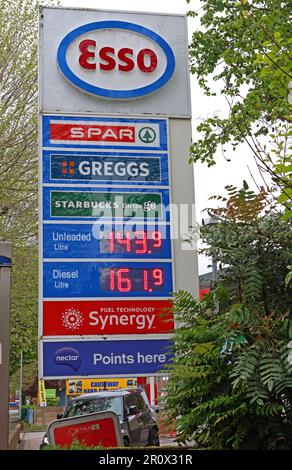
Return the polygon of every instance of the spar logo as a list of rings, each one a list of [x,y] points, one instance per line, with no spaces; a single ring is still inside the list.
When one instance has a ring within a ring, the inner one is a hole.
[[[141,129],[139,133],[139,139],[144,143],[153,143],[156,138],[156,134],[153,128],[149,127],[145,127]]]
[[[88,119],[84,119],[76,120],[68,118],[69,119],[50,119],[49,129],[50,144],[65,144],[97,146],[107,146],[114,147],[118,144],[123,146],[130,147],[135,145],[139,147],[156,147],[160,146],[160,141],[161,137],[160,130],[160,125],[158,122],[147,125],[142,121],[114,120],[104,118],[99,121]]]
[[[121,21],[101,21],[83,25],[69,32],[60,43],[57,54],[57,59],[60,70],[69,82],[76,87],[84,91],[100,97],[112,99],[128,99],[141,97],[156,91],[165,85],[171,78],[175,69],[175,59],[172,49],[166,41],[154,31],[137,24]]]

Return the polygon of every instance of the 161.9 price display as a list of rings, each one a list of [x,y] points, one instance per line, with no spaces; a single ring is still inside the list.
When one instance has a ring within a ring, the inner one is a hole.
[[[100,285],[102,290],[116,292],[121,292],[121,293],[137,291],[141,292],[158,292],[164,290],[164,269],[159,267],[155,268],[146,268],[122,267],[120,268],[104,268],[101,273],[101,281]]]

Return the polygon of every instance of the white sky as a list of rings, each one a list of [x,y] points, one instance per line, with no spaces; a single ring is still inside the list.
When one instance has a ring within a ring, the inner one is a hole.
[[[201,222],[202,216],[207,215],[201,212],[207,207],[214,206],[208,199],[211,196],[224,194],[224,185],[231,184],[241,186],[244,178],[249,184],[252,189],[256,188],[249,173],[248,166],[256,180],[260,183],[260,178],[257,169],[250,152],[246,146],[243,146],[236,152],[225,153],[226,158],[231,157],[232,161],[228,162],[224,159],[222,151],[218,152],[217,164],[209,169],[206,164],[196,164],[194,169],[195,177],[195,195],[196,201],[197,221]],[[67,6],[83,8],[88,8],[112,10],[121,10],[154,12],[184,14],[190,9],[199,11],[200,7],[200,0],[192,0],[190,4],[183,0],[100,0],[60,0],[61,6]],[[223,96],[213,97],[206,97],[198,85],[194,77],[191,77],[192,106],[193,130],[193,138],[195,135],[195,129],[201,119],[212,116],[216,112],[227,111],[227,104]],[[204,257],[199,255],[199,270],[200,274],[210,270],[207,266],[210,262]],[[199,19],[189,18],[188,21],[189,39],[194,30],[199,26]]]

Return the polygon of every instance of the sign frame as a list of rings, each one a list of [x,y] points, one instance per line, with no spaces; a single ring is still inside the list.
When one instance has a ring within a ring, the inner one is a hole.
[[[81,345],[82,344],[91,342],[98,343],[98,342],[105,343],[106,341],[115,342],[126,342],[137,341],[141,343],[145,342],[159,341],[163,341],[169,344],[174,334],[148,334],[146,339],[138,336],[140,335],[125,335],[103,336],[99,336],[95,338],[84,336],[81,341],[79,337],[62,338],[60,341],[60,337],[56,338],[50,337],[43,338],[39,343],[39,347],[40,361],[39,365],[40,369],[40,376],[42,376],[44,380],[75,379],[79,377],[85,378],[102,378],[109,377],[107,378],[148,377],[163,377],[167,375],[165,371],[146,373],[135,372],[137,371],[121,373],[112,373],[107,376],[104,372],[98,373],[94,372],[93,374],[81,375],[77,370],[76,374],[63,376],[59,375],[45,375],[44,368],[45,370],[44,363],[45,359],[43,350],[44,344],[61,343],[66,347],[66,343],[72,343],[77,342]]]
[[[93,145],[85,146],[78,146],[70,144],[57,144],[44,143],[42,138],[43,132],[43,117],[50,116],[57,120],[94,120],[97,115],[105,120],[119,122],[123,120],[131,122],[135,119],[146,122],[165,121],[167,131],[166,148],[156,147],[137,147],[131,146],[128,150],[132,151],[163,152],[168,154],[169,176],[169,186],[164,188],[169,192],[169,203],[188,204],[193,200],[193,181],[192,168],[187,165],[188,146],[191,141],[190,116],[190,105],[189,74],[182,70],[180,77],[185,77],[185,84],[184,101],[181,107],[171,110],[171,106],[158,108],[157,104],[162,96],[162,103],[167,92],[174,93],[169,83],[161,92],[161,96],[158,92],[139,99],[133,100],[127,104],[116,101],[111,104],[109,99],[103,101],[102,110],[98,105],[94,111],[90,106],[89,101],[90,95],[79,93],[76,102],[73,99],[72,103],[80,102],[86,103],[86,108],[78,105],[72,110],[72,105],[56,108],[44,105],[42,87],[40,86],[39,103],[39,127],[40,131],[39,140],[39,153],[40,159],[39,174],[40,240],[39,248],[40,252],[40,288],[39,305],[40,319],[39,323],[40,353],[42,349],[42,343],[48,340],[48,337],[44,338],[42,328],[43,288],[42,284],[43,276],[42,262],[43,256],[43,220],[42,216],[43,202],[42,188],[46,186],[55,186],[52,184],[42,183],[43,170],[42,165],[43,150],[52,152],[65,151],[88,152],[101,149],[106,151],[115,149],[122,154],[128,146],[99,146],[95,148]],[[195,293],[198,289],[197,264],[194,253],[189,252],[182,253],[183,236],[179,235],[178,239],[171,239],[172,259],[173,290],[184,288]],[[84,23],[82,15],[91,15],[95,12],[97,20],[101,16],[106,14],[110,18],[121,16],[141,16],[146,25],[151,23],[152,17],[162,21],[162,17],[171,15],[144,13],[107,11],[103,10],[90,10],[86,12],[82,9],[58,8],[46,8],[41,9],[47,16],[48,10],[61,10],[64,18],[65,9],[69,11],[69,17],[74,9],[74,14],[80,12],[80,21]],[[43,60],[42,51],[46,47],[44,35],[41,33],[40,48],[40,54],[41,58],[39,68],[40,84],[42,83]],[[172,15],[172,22],[176,21],[174,17],[180,16],[180,25],[182,25],[182,19],[186,27],[186,15]],[[144,339],[160,339],[161,335],[147,334]],[[186,164],[182,165],[176,155],[185,156]],[[70,93],[77,96],[78,90],[71,86]],[[184,49],[180,46],[182,55],[187,54],[187,41]],[[137,190],[137,184],[132,182],[127,186]],[[65,82],[64,79],[56,96],[61,92]],[[77,336],[80,341],[86,340],[87,336]],[[141,296],[133,297],[129,300],[142,300]],[[51,223],[60,222],[62,218],[47,222]],[[159,297],[159,300],[169,300],[169,297]],[[64,33],[71,27],[70,20]],[[66,223],[77,223],[73,220],[66,220]],[[99,187],[100,183],[91,184],[91,186]],[[133,335],[129,335],[128,340],[135,339]],[[74,340],[71,335],[66,341]],[[148,377],[148,373],[138,375]],[[120,187],[124,190],[125,186],[120,183]],[[97,98],[96,97],[94,103],[100,103]],[[162,339],[167,339],[164,333]],[[115,183],[111,186],[119,187]],[[163,222],[170,226],[170,222]],[[100,297],[99,300],[106,300],[104,298]],[[44,26],[41,22],[40,29]],[[80,224],[85,223],[81,219]],[[63,300],[71,300],[64,297]],[[116,377],[109,374],[108,377]],[[140,113],[142,109],[145,114]],[[55,339],[60,340],[60,336]],[[156,375],[166,375],[160,373]],[[145,259],[146,263],[150,261]],[[141,184],[140,188],[145,185]]]
[[[99,179],[89,178],[68,177],[60,178],[52,176],[53,157],[59,157],[64,160],[72,160],[71,164],[75,163],[73,159],[94,160],[99,160],[101,162],[112,159],[110,162],[120,164],[122,159],[129,160],[133,163],[142,160],[143,164],[150,163],[155,163],[158,168],[159,174],[157,174],[157,179],[147,180],[138,175],[136,179],[131,179],[130,184],[139,186],[143,185],[150,186],[169,187],[168,166],[168,155],[164,153],[142,153],[106,152],[102,151],[88,153],[77,151],[53,151],[43,150],[43,163],[44,172],[43,179],[44,183],[49,185],[54,184],[62,185],[81,184],[85,186],[94,184],[109,185],[117,186],[122,185],[128,186],[130,180],[123,179],[113,175],[110,180],[100,177]],[[70,172],[68,166],[64,172]],[[76,170],[74,167],[74,174]],[[65,162],[61,162],[63,165]]]
[[[152,115],[146,118],[143,114],[132,117],[118,117],[116,114],[115,117],[107,116],[100,114],[91,116],[77,113],[73,115],[42,114],[42,121],[43,129],[41,145],[42,145],[44,149],[74,149],[85,150],[89,149],[106,150],[135,150],[143,152],[146,151],[159,151],[168,152],[169,147],[168,142],[168,118],[157,115]],[[68,123],[81,122],[85,125],[87,123],[91,123],[94,125],[98,123],[106,125],[108,123],[114,124],[119,124],[123,123],[124,125],[135,124],[145,124],[145,127],[152,125],[157,125],[159,128],[159,145],[132,145],[125,143],[125,145],[119,144],[117,145],[101,143],[81,143],[69,141],[51,143],[49,138],[50,134],[49,126],[51,121]]]
[[[117,222],[133,220],[134,221],[141,222],[145,221],[145,215],[142,216],[124,215],[123,210],[121,215],[109,214],[111,215],[63,215],[65,214],[56,215],[52,214],[52,193],[67,194],[71,193],[74,194],[105,194],[126,195],[128,196],[132,194],[134,196],[138,194],[144,195],[148,194],[153,197],[157,195],[160,200],[160,204],[158,206],[160,213],[158,217],[149,216],[146,220],[153,223],[158,222],[170,222],[170,197],[169,190],[164,188],[164,189],[148,187],[143,186],[138,188],[134,187],[118,188],[111,186],[108,188],[105,186],[88,185],[85,187],[76,185],[76,189],[66,186],[55,186],[49,185],[42,188],[44,195],[49,192],[49,197],[44,197],[43,212],[43,221],[67,221],[74,220],[78,221],[93,220],[106,221],[113,220]],[[99,208],[99,212],[104,212],[103,208]],[[91,210],[89,209],[83,208],[83,210]],[[142,213],[146,212],[145,208]],[[155,209],[151,209],[152,213]]]
[[[127,306],[128,309],[135,304],[139,307],[145,300],[138,299],[132,300],[126,300],[118,298],[117,300],[81,300],[72,301],[71,297],[69,301],[48,299],[43,301],[43,317],[42,321],[43,327],[43,338],[48,339],[52,338],[57,340],[61,337],[69,339],[73,337],[78,338],[83,337],[90,338],[94,338],[98,335],[103,337],[124,334],[141,336],[147,334],[147,336],[151,334],[156,335],[168,334],[172,332],[174,327],[174,319],[170,312],[163,314],[156,311],[166,309],[166,313],[170,308],[172,303],[167,300],[158,298],[147,301],[148,308],[152,308],[152,312],[138,312],[137,317],[145,316],[143,325],[138,328],[138,324],[133,325],[130,318],[133,313],[123,312],[121,315],[122,319],[119,325],[112,325],[111,315],[118,316],[114,308]],[[58,329],[61,322],[63,326],[63,331],[56,333],[47,326],[47,319],[49,316],[53,317]],[[97,334],[89,330],[90,326],[95,327],[101,323],[100,319],[103,315],[107,317],[106,321],[104,320]],[[125,323],[127,316],[131,327],[127,333],[123,333],[121,323]],[[111,312],[106,314],[99,309],[105,304]],[[95,325],[88,324],[83,326],[89,318],[95,318]],[[147,317],[149,331],[144,331],[146,327],[145,317]],[[169,322],[171,322],[171,328],[166,327]],[[57,314],[54,310],[57,303]],[[98,322],[96,322],[96,314],[98,314]],[[89,309],[92,312],[88,313]],[[152,318],[155,317],[155,322]],[[167,316],[167,321],[164,320]],[[66,328],[66,323],[69,323]],[[65,328],[67,330],[64,334]]]
[[[45,56],[41,56],[40,68],[42,80],[45,76],[42,71],[46,71],[46,79],[48,84],[45,88],[40,104],[43,112],[58,113],[63,109],[65,113],[72,114],[77,113],[100,114],[111,115],[109,114],[137,115],[141,114],[139,103],[143,99],[143,111],[145,115],[156,114],[178,118],[191,118],[190,94],[190,79],[188,69],[188,52],[187,19],[186,15],[180,14],[145,12],[114,10],[74,8],[70,7],[50,7],[45,6],[40,8],[40,31],[41,51],[44,50]],[[97,98],[91,94],[80,91],[72,85],[68,88],[68,81],[59,70],[55,53],[65,35],[82,25],[101,20],[126,21],[138,24],[162,36],[172,49],[176,63],[175,71],[171,79],[162,88],[144,97],[125,100],[112,100],[104,98]],[[53,91],[57,73],[60,84],[58,92]],[[117,104],[121,111],[116,112]],[[58,104],[54,104],[53,98],[55,98]]]
[[[52,260],[43,262],[44,279],[49,272],[49,268],[53,271],[57,270],[54,264],[60,266],[60,270],[68,268],[75,263],[74,269],[80,269],[81,278],[83,266],[88,266],[95,273],[96,286],[88,286],[88,291],[82,295],[74,292],[76,282],[75,279],[79,280],[79,275],[70,278],[73,279],[70,293],[60,292],[60,296],[54,295],[48,291],[53,280],[52,278],[43,281],[44,298],[48,299],[63,299],[69,297],[73,300],[76,299],[92,299],[107,298],[118,299],[127,298],[131,299],[137,297],[147,297],[151,291],[151,296],[156,299],[169,297],[173,291],[173,261],[165,260],[147,260],[147,265],[139,260],[137,262],[132,260],[116,261],[112,259],[108,261],[102,260],[96,260],[92,259],[88,262],[86,259],[80,260],[67,260],[63,261],[58,259],[57,261]],[[101,284],[102,278],[100,274],[102,269],[146,269],[156,270],[162,267],[165,267],[165,281],[163,284],[163,289],[155,291],[145,290],[134,290],[124,291],[116,289],[112,292],[109,290],[103,289]],[[96,295],[91,294],[92,288],[95,288]],[[84,279],[84,284],[88,284],[88,279]],[[54,293],[58,292],[55,287]],[[66,289],[70,290],[69,285]],[[170,274],[170,278],[166,277]]]
[[[124,260],[146,260],[151,258],[152,260],[159,259],[172,260],[172,245],[170,235],[170,224],[161,222],[156,225],[147,224],[146,231],[144,231],[145,225],[141,222],[130,224],[128,230],[134,226],[138,232],[142,231],[148,234],[153,233],[158,231],[165,236],[161,250],[154,253],[149,251],[141,256],[137,253],[131,252],[120,252],[116,251],[111,253],[102,250],[101,239],[95,238],[95,230],[99,231],[103,228],[109,227],[111,230],[105,233],[114,233],[118,232],[123,233],[127,231],[127,224],[117,222],[112,225],[105,222],[101,223],[87,224],[54,223],[54,224],[44,221],[43,228],[44,237],[43,242],[43,260],[58,259],[77,259],[90,258],[94,259],[101,258],[105,258],[109,260],[118,257]],[[59,241],[53,240],[54,230],[65,233],[72,235],[79,229],[79,235],[81,234],[88,238],[90,234],[90,241],[86,240],[77,242],[63,240]],[[68,250],[53,250],[54,243],[62,243],[67,243]],[[106,242],[110,239],[105,238]]]
[[[109,21],[100,21],[86,24],[73,30],[62,39],[57,52],[57,61],[60,69],[64,76],[74,85],[84,91],[104,98],[115,99],[130,99],[144,96],[152,93],[158,90],[162,87],[169,81],[173,74],[175,69],[175,58],[172,50],[168,43],[159,35],[153,31],[138,24],[122,21]],[[76,76],[68,66],[66,59],[66,53],[69,46],[77,37],[85,33],[95,30],[105,30],[103,29],[124,30],[131,31],[147,37],[152,41],[160,46],[166,56],[167,62],[166,68],[162,76],[154,82],[147,86],[141,88],[126,90],[112,90],[94,86]]]

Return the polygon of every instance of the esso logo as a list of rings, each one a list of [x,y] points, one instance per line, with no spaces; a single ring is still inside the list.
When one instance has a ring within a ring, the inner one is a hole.
[[[172,50],[166,41],[156,33],[147,28],[131,23],[119,21],[102,21],[84,25],[70,32],[61,42],[58,49],[57,57],[59,68],[66,78],[75,86],[84,91],[101,97],[113,99],[128,99],[142,97],[158,90],[168,82],[174,73],[175,65],[175,58]]]
[[[116,55],[116,50],[112,47],[108,46],[99,48],[99,63],[97,64],[95,60],[90,60],[96,58],[94,50],[96,49],[96,41],[88,39],[82,40],[79,45],[79,49],[81,53],[79,57],[79,62],[80,66],[88,70],[95,70],[98,68],[101,70],[113,70],[117,66],[120,71],[129,72],[135,68],[134,53],[133,49],[129,48],[121,48],[117,53],[117,58]],[[138,68],[143,72],[148,73],[154,72],[157,67],[158,61],[156,53],[151,49],[144,48],[138,52],[136,60]],[[149,59],[149,63],[147,65],[147,59]],[[94,49],[93,51],[89,49]]]

